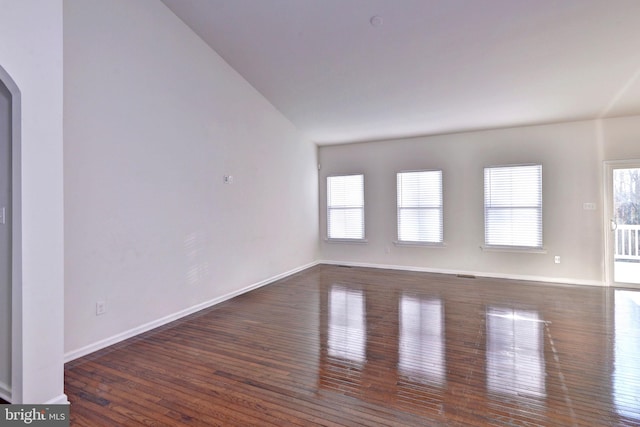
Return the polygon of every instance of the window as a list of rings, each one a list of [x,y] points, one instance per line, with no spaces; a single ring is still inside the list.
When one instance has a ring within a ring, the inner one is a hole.
[[[443,243],[443,212],[442,189],[442,171],[438,171],[425,171],[401,172],[397,174],[397,206],[398,242],[435,243]]]
[[[364,175],[358,175],[334,176],[327,177],[327,217],[328,239],[341,239],[364,240]]]
[[[542,165],[524,165],[522,166],[509,166],[485,168],[484,173],[485,227],[485,245],[490,246],[498,246],[532,248],[542,249]]]

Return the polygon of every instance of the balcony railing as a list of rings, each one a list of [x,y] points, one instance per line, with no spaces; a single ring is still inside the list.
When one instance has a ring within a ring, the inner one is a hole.
[[[615,237],[615,260],[618,261],[626,260],[633,261],[640,261],[640,225],[618,225],[614,233]]]

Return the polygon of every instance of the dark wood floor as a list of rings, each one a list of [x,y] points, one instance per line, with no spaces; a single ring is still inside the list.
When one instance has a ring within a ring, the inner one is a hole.
[[[554,286],[523,282],[332,266],[318,266],[135,338],[67,364],[65,371],[66,392],[71,402],[71,425],[84,426],[173,425],[230,426],[270,425],[421,426],[427,425],[566,426],[640,425],[640,292],[592,287]]]

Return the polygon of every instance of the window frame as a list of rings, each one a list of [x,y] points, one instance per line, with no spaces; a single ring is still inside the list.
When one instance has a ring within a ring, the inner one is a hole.
[[[441,247],[445,245],[444,240],[444,174],[442,169],[420,169],[416,170],[404,170],[396,172],[396,239],[393,244],[404,246],[424,246]],[[439,172],[440,176],[440,183],[439,206],[415,206],[400,205],[399,181],[402,174],[425,173],[428,172]],[[400,234],[400,227],[401,215],[400,213],[402,209],[407,209],[424,211],[439,210],[439,223],[440,241],[415,240],[402,240]]]
[[[349,243],[367,243],[366,235],[365,200],[365,173],[347,173],[345,174],[332,174],[326,176],[326,189],[325,193],[326,197],[326,242]],[[353,176],[362,176],[362,205],[358,206],[332,207],[330,204],[330,191],[331,187],[329,183],[331,178],[348,177]],[[342,209],[361,209],[362,225],[362,237],[358,238],[340,237],[330,237],[331,226],[330,219],[332,210],[339,210]]]
[[[483,168],[483,192],[484,214],[484,242],[481,247],[485,250],[525,252],[538,253],[546,253],[544,246],[544,232],[543,189],[543,163],[525,163],[523,164],[511,164],[488,166]],[[528,167],[539,167],[539,180],[538,184],[539,192],[539,204],[535,206],[531,205],[511,205],[507,207],[494,207],[493,210],[502,209],[536,209],[539,213],[539,227],[538,234],[540,238],[540,245],[538,246],[519,244],[510,245],[506,244],[496,244],[488,243],[488,232],[487,227],[488,223],[487,212],[493,209],[487,205],[487,171],[494,169]]]

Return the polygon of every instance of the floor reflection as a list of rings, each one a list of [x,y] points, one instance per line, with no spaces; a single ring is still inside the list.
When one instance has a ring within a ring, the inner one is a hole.
[[[415,296],[402,295],[400,303],[400,332],[399,361],[398,366],[400,374],[413,381],[442,386],[446,380],[446,374],[443,320],[443,308],[441,299],[421,299]]]
[[[466,425],[464,420],[481,419],[491,425],[640,425],[640,291],[601,288],[549,286],[480,279],[466,281],[448,278],[440,283],[437,275],[423,283],[410,273],[393,273],[391,283],[371,272],[351,282],[353,270],[335,269],[321,288],[319,333],[321,351],[317,385],[320,391],[354,398],[358,401],[397,409],[443,425]]]
[[[361,363],[365,361],[366,329],[364,297],[362,291],[349,289],[339,285],[331,287],[329,298],[328,352],[329,356],[339,358],[346,359],[354,362]]]
[[[615,290],[615,297],[614,373],[613,377],[615,406],[621,416],[640,421],[640,291],[622,290]]]
[[[544,325],[537,311],[524,310],[496,307],[488,307],[486,315],[487,335],[487,348],[486,352],[487,366],[487,385],[489,392],[506,395],[542,398],[546,396],[545,387],[545,365],[543,349]]]
[[[127,425],[141,421],[165,425],[184,423],[215,425],[275,425],[499,427],[532,426],[640,426],[640,291],[590,286],[548,285],[540,283],[352,267],[319,265],[71,363],[65,368],[66,392],[72,402],[75,425]]]

